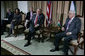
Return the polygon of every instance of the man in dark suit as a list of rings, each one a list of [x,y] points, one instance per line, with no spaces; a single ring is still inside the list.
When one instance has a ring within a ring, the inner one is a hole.
[[[29,28],[30,22],[31,18],[32,20],[33,13],[36,13],[33,11],[33,7],[30,7],[30,11],[27,13],[25,25],[26,28]]]
[[[5,29],[7,24],[10,24],[13,18],[13,13],[10,8],[8,8],[6,13],[6,17],[4,17],[8,19],[9,20],[4,20],[3,18],[2,22],[3,26],[2,24],[3,28],[3,33],[5,30],[7,29]]]
[[[11,23],[11,22],[13,18],[13,11],[12,13],[10,8],[7,9],[6,18],[8,18],[8,24]]]
[[[58,51],[59,51],[59,42],[64,36],[64,43],[63,41],[64,46],[63,47],[63,51],[65,55],[68,55],[69,43],[71,40],[76,39],[77,39],[77,35],[80,31],[81,27],[81,20],[79,18],[75,17],[75,11],[69,11],[69,18],[67,18],[65,24],[63,28],[62,26],[62,30],[63,32],[56,34],[55,39],[55,43],[54,41],[55,45],[55,48],[50,50],[51,52]]]
[[[26,44],[23,46],[25,47],[30,45],[31,37],[34,36],[36,30],[39,30],[42,25],[44,22],[44,20],[45,16],[41,13],[41,9],[37,9],[36,14],[34,14],[30,22],[29,33],[27,37],[27,41],[28,40]]]

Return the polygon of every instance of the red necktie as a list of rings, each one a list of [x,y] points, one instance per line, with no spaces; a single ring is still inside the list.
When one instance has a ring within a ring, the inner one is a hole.
[[[38,15],[36,15],[36,18],[34,23],[36,26],[38,19]]]

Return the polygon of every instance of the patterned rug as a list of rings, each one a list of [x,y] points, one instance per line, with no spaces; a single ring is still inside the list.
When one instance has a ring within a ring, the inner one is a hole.
[[[26,37],[21,35],[20,36],[14,37],[13,36],[5,38],[4,34],[1,39],[1,47],[2,47],[15,55],[29,55],[31,54],[23,50],[18,47],[17,47],[11,43],[10,42],[10,41],[14,41],[15,42],[21,40],[22,40]]]
[[[7,42],[11,41],[15,41],[22,40],[26,37],[24,36],[19,36],[17,37],[12,37],[4,38],[1,40],[9,41]]]
[[[23,34],[16,37],[10,36],[12,37],[5,38],[6,34],[4,35],[2,35],[1,38],[1,47],[2,47],[15,55],[63,55],[63,53],[60,49],[60,51],[50,52],[50,49],[54,48],[53,42],[47,41],[44,42],[44,43],[36,41],[37,40],[31,40],[31,45],[27,46],[29,47],[24,47],[24,45],[27,41],[23,39],[25,38]],[[79,49],[78,48],[79,52],[78,50],[77,55],[84,55],[84,51]],[[73,55],[72,54],[69,50],[68,54],[69,52],[69,55]],[[62,48],[62,46],[59,46],[59,48]],[[73,49],[72,47],[71,49]]]

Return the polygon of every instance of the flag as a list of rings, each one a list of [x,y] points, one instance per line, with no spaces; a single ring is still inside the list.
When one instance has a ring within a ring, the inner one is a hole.
[[[46,16],[46,26],[49,26],[51,24],[52,20],[52,5],[51,1],[48,1],[47,3],[46,14],[47,18]]]
[[[76,14],[76,5],[74,1],[71,1],[70,10],[71,11],[75,11],[75,16]]]
[[[59,19],[58,21],[58,26],[60,27],[61,26],[60,21]]]

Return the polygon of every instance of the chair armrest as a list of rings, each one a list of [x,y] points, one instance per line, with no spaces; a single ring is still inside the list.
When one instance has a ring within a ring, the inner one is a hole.
[[[82,36],[84,40],[84,29],[83,32],[81,36],[81,38]]]
[[[78,38],[77,43],[81,42],[80,41],[81,35],[83,33],[79,32],[78,34]]]
[[[84,29],[82,34],[81,32],[79,33],[78,34],[78,38],[77,43],[81,42],[80,41],[80,38],[83,38],[84,40]]]

